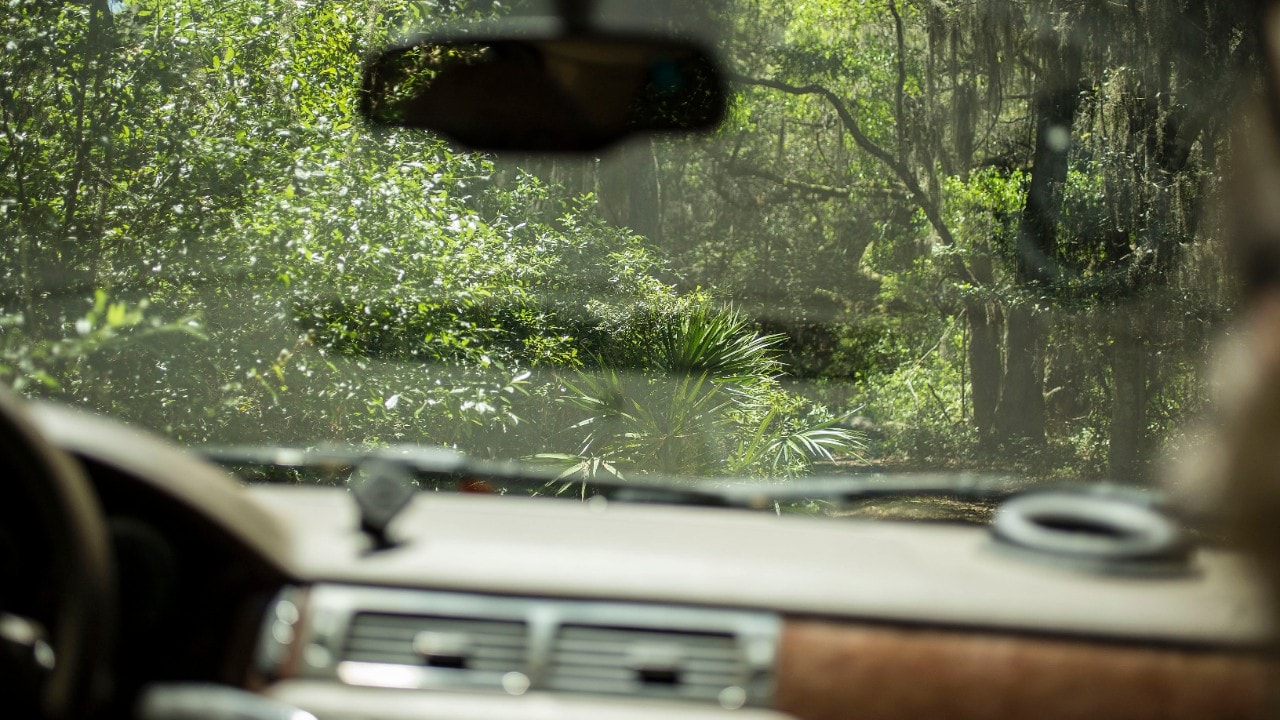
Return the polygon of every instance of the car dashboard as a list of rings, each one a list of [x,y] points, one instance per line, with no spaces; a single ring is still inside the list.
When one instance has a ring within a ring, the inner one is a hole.
[[[159,683],[215,683],[254,692],[325,718],[776,718],[1264,718],[1271,707],[1272,666],[1265,659],[1271,612],[1246,564],[1230,551],[1194,548],[1185,574],[1140,576],[1089,572],[1002,550],[986,527],[800,517],[726,509],[491,495],[420,492],[388,528],[392,546],[378,549],[361,531],[356,505],[343,488],[242,485],[232,476],[163,441],[119,423],[51,406],[35,406],[33,415],[46,435],[84,464],[107,514],[117,561],[121,615],[114,669],[118,704]]]

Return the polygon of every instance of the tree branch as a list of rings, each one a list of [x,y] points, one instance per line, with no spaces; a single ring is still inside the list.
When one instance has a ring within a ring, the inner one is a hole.
[[[817,95],[826,100],[836,112],[842,123],[860,148],[875,157],[891,169],[897,175],[901,175],[905,170],[890,153],[877,145],[862,131],[859,123],[847,106],[835,93],[824,87],[814,84],[799,86],[775,80],[745,76],[734,74],[731,79],[746,84],[774,89],[793,95]]]
[[[914,174],[905,164],[900,162],[890,153],[870,139],[862,130],[856,118],[843,100],[830,90],[819,85],[794,85],[781,81],[733,74],[731,79],[745,84],[768,88],[795,95],[816,95],[826,100],[836,113],[847,131],[853,138],[857,146],[884,164],[905,187],[922,211],[944,245],[954,246],[954,236],[943,220],[938,206],[923,188]],[[957,258],[957,263],[963,275],[973,279],[964,264]]]
[[[729,175],[737,177],[752,177],[768,181],[787,189],[833,199],[846,199],[858,193],[876,193],[884,195],[901,194],[902,190],[892,187],[876,187],[869,184],[864,186],[835,186],[790,178],[740,162],[731,162],[724,165]]]

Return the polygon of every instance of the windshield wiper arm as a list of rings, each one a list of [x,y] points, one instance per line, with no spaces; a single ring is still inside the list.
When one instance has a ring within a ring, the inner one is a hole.
[[[1019,492],[1023,486],[1017,479],[1007,476],[966,473],[885,473],[881,472],[852,475],[829,475],[811,476],[785,482],[732,482],[719,487],[718,491],[732,506],[756,508],[772,507],[774,503],[784,503],[817,500],[839,504],[881,498],[912,497],[943,497],[970,500],[998,500]]]
[[[389,462],[409,472],[424,488],[445,489],[446,484],[465,492],[495,492],[499,489],[538,491],[559,484],[584,482],[592,494],[619,501],[722,506],[729,504],[716,488],[704,485],[705,481],[680,481],[676,484],[648,478],[637,480],[605,479],[578,480],[522,462],[481,460],[450,449],[426,446],[403,445],[383,448],[302,448],[278,446],[207,446],[192,449],[208,460],[228,468],[247,467],[305,470],[340,473],[382,462]]]
[[[624,502],[694,505],[751,509],[772,509],[779,504],[819,500],[837,505],[880,498],[937,497],[974,501],[998,501],[1028,489],[1026,482],[1012,476],[968,473],[878,473],[812,476],[788,481],[765,481],[745,479],[688,479],[645,476],[629,480],[614,478],[573,479],[522,462],[481,460],[450,449],[407,445],[382,448],[302,448],[261,446],[204,447],[194,449],[206,459],[228,467],[256,467],[338,472],[351,471],[377,463],[391,463],[408,472],[421,487],[465,492],[544,491],[559,484],[585,484],[584,494]]]

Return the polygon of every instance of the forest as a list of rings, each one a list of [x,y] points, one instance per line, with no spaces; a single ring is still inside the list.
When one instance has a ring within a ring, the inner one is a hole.
[[[1258,21],[1248,0],[714,0],[653,4],[681,11],[662,30],[699,36],[720,55],[733,92],[725,125],[708,137],[649,136],[593,157],[510,158],[463,151],[423,132],[371,130],[356,111],[364,59],[409,33],[504,17],[534,3],[364,0],[11,0],[0,21],[0,378],[20,392],[96,409],[192,444],[426,444],[545,464],[572,479],[640,474],[793,477],[815,469],[994,469],[1044,477],[1145,481],[1156,458],[1178,445],[1206,401],[1205,362],[1234,305],[1237,285],[1224,257],[1224,190],[1240,102],[1259,81]]]

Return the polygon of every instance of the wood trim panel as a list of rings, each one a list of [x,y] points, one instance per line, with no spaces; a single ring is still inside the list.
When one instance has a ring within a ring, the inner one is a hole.
[[[1021,718],[1106,720],[1110,718],[1175,720],[1258,719],[1270,717],[1273,670],[1258,657],[1240,654],[965,632],[879,627],[809,620],[788,620],[784,626],[778,664],[776,708],[803,720],[887,720],[896,719],[1015,720]]]

